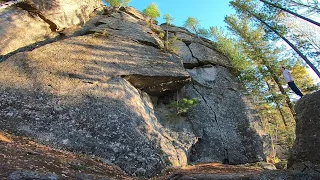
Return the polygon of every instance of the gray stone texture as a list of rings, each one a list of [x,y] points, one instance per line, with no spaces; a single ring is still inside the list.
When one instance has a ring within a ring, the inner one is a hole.
[[[291,155],[288,161],[288,168],[291,168],[300,170],[307,169],[311,170],[313,169],[319,172],[320,168],[320,155],[319,151],[320,145],[319,133],[320,125],[320,90],[311,94],[306,95],[298,101],[295,107],[296,113],[296,139],[293,146],[292,150]]]
[[[250,103],[247,96],[243,95],[243,89],[226,68],[209,66],[188,70],[193,80],[193,84],[187,85],[185,92],[189,98],[196,98],[200,101],[199,105],[192,109],[188,116],[187,120],[191,121],[196,135],[199,139],[191,151],[191,161],[195,163],[204,162],[223,162],[233,164],[239,164],[243,163],[261,161],[265,160],[265,156],[263,150],[263,143],[262,139],[263,131],[260,126],[260,120]]]
[[[95,0],[71,0],[53,0],[49,1],[37,0],[26,0],[24,2],[3,10],[0,13],[0,55],[5,55],[18,49],[44,40],[56,37],[58,34],[51,31],[50,26],[56,26],[56,29],[61,29],[83,24],[89,20],[91,14],[95,8],[99,7],[101,3]],[[50,20],[52,24],[47,24]]]
[[[161,24],[160,27],[164,30],[168,30],[170,32],[174,32],[174,33],[178,32],[187,33],[191,34],[186,28],[174,26],[175,25],[168,25],[168,26],[165,24]]]
[[[129,7],[125,9],[125,12],[129,14],[136,19],[141,20],[143,20],[143,22],[146,18],[141,12],[136,9],[132,7]]]
[[[214,49],[215,49],[215,46],[213,42],[205,38],[203,38],[192,33],[188,30],[186,28],[174,26],[175,25],[170,25],[168,26],[169,38],[171,38],[175,36],[177,39],[182,41],[188,44],[188,45],[192,43],[192,42],[201,44],[209,48]],[[167,28],[166,24],[161,24],[160,27],[162,27],[165,32]]]
[[[123,11],[120,16],[110,17],[103,19],[99,21],[101,24],[90,31],[95,32],[106,33],[109,35],[117,36],[121,37],[125,37],[129,39],[133,39],[145,44],[148,45],[160,48],[161,48],[165,47],[161,39],[149,28],[144,24],[143,23],[139,24],[136,22],[141,22],[141,20],[134,21],[126,17],[129,17]]]
[[[184,66],[187,67],[185,66],[189,67],[193,67],[199,65],[199,63],[196,58],[193,57],[191,52],[189,48],[183,41],[178,40],[174,42],[173,46],[177,47],[178,49],[178,56],[182,57]]]
[[[50,36],[51,31],[48,24],[47,24],[38,17],[32,17],[27,13],[29,12],[19,9],[10,8],[0,13],[0,55],[4,55],[8,53],[30,44],[40,41],[45,40],[45,36]]]
[[[203,45],[196,43],[191,43],[189,46],[193,56],[198,59],[198,61],[202,64],[207,64],[220,65],[225,67],[229,67],[230,65],[229,60],[224,56],[213,49],[207,47]]]
[[[172,144],[179,142],[166,133],[155,117],[152,103],[148,95],[138,90],[128,82],[129,81],[142,89],[147,90],[149,86],[156,94],[165,91],[176,91],[180,82],[186,83],[189,76],[178,59],[153,47],[142,45],[133,41],[115,38],[111,41],[89,36],[82,36],[64,40],[41,47],[30,52],[18,53],[0,64],[0,71],[3,75],[0,79],[1,85],[1,108],[0,116],[3,121],[0,128],[32,137],[41,142],[52,146],[99,156],[119,166],[128,173],[143,176],[151,176],[170,164],[179,165],[187,163],[186,150]],[[155,84],[159,84],[158,92],[154,90]],[[193,142],[191,141],[185,146],[190,147]],[[129,78],[127,81],[120,77]],[[185,136],[181,132],[179,136]]]
[[[57,175],[49,173],[41,173],[36,171],[24,170],[18,170],[13,172],[8,176],[7,180],[58,180],[60,179]]]
[[[30,51],[17,53],[0,63],[0,129],[34,138],[37,141],[55,147],[97,156],[110,163],[117,165],[131,175],[151,177],[169,166],[183,166],[190,163],[219,162],[238,164],[264,160],[263,148],[265,135],[260,126],[260,120],[240,85],[224,66],[228,66],[227,60],[211,48],[211,44],[196,37],[191,45],[186,40],[178,41],[183,50],[179,54],[184,60],[175,55],[163,52],[160,48],[163,44],[154,31],[158,28],[148,26],[141,15],[133,15],[127,11],[96,18],[95,28],[90,28],[93,34],[67,38],[63,40],[38,47]],[[186,116],[171,117],[172,111],[167,105],[174,100],[178,96],[198,99],[200,104],[190,109]],[[199,60],[203,64],[217,64],[222,66],[208,66],[185,70],[183,64],[191,64]],[[42,13],[46,14],[57,8],[53,7]],[[79,7],[82,3],[75,5],[70,1],[69,6]],[[192,37],[191,33],[185,35]]]
[[[97,8],[101,6],[101,2],[96,0],[52,0],[48,1],[40,0],[27,0],[24,2],[29,4],[35,8],[40,12],[48,19],[55,23],[58,27],[58,29],[64,28],[67,27],[71,27],[75,25],[84,24],[90,18],[90,14]]]
[[[241,173],[220,174],[195,174],[181,175],[174,179],[181,180],[186,180],[203,179],[210,180],[208,179],[217,180],[272,180],[316,180],[320,179],[320,175],[318,174],[309,174],[304,172],[290,171],[264,171],[266,172],[261,172]]]

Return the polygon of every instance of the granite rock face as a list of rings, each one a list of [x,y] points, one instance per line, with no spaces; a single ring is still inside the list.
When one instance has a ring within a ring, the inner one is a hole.
[[[124,12],[119,13],[121,14],[116,13],[113,17],[109,17],[101,20],[99,21],[100,25],[96,27],[91,30],[93,32],[97,32],[111,34],[115,36],[124,37],[131,39],[137,40],[139,42],[152,46],[162,48],[164,47],[163,43],[160,38],[156,36],[156,35],[150,28],[146,27],[146,25],[144,21],[135,19],[129,15]]]
[[[81,25],[88,21],[92,12],[98,7],[100,7],[101,2],[94,0],[77,1],[71,0],[53,0],[49,1],[37,0],[25,0],[11,6],[0,11],[0,55],[5,55],[18,49],[48,39],[58,36],[57,31],[66,28],[72,27],[77,25]]]
[[[58,29],[64,28],[85,23],[90,17],[90,14],[97,8],[101,6],[101,2],[96,0],[53,0],[49,1],[37,0],[26,0],[24,3],[28,4],[34,8],[46,18],[48,19],[56,25]]]
[[[183,59],[183,63],[186,68],[190,68],[194,67],[199,66],[199,62],[192,54],[189,48],[183,41],[179,40],[178,39],[175,43],[174,41],[174,45],[178,50],[178,55]]]
[[[168,35],[169,39],[176,39],[173,44],[177,48],[177,53],[183,60],[184,67],[190,69],[196,67],[212,64],[210,65],[219,65],[225,67],[230,67],[230,63],[227,57],[216,51],[214,43],[206,39],[191,33],[187,29],[178,27],[171,25],[162,24],[161,26],[166,33],[168,30]]]
[[[38,17],[30,17],[27,11],[22,10],[18,9],[12,9],[12,8],[0,13],[0,55],[4,55],[11,52],[30,44],[46,39],[45,37],[51,35],[51,31],[48,24],[46,23]]]
[[[228,60],[214,50],[214,46],[207,40],[199,38],[185,29],[171,26],[170,34],[177,36],[181,35],[174,44],[180,47],[177,55],[164,52],[163,43],[157,34],[162,31],[156,24],[147,24],[142,14],[129,8],[121,10],[98,18],[90,30],[91,34],[70,37],[38,47],[30,51],[17,53],[0,63],[0,117],[1,121],[0,129],[18,134],[29,136],[42,143],[55,147],[98,156],[108,163],[116,164],[131,175],[151,177],[168,166],[183,166],[191,163],[218,162],[239,164],[264,160],[263,148],[265,135],[260,126],[260,120],[241,86],[228,70]],[[181,116],[168,105],[182,98],[196,98],[200,103]]]
[[[5,129],[32,137],[43,143],[60,148],[97,155],[104,158],[109,162],[116,164],[129,173],[141,176],[150,176],[162,169],[171,161],[179,165],[182,160],[187,163],[182,157],[178,158],[177,151],[170,137],[157,122],[149,95],[138,90],[142,89],[151,94],[160,94],[166,91],[174,91],[188,82],[189,75],[183,68],[180,61],[168,54],[163,53],[151,46],[144,46],[136,42],[115,38],[110,41],[88,36],[81,36],[50,44],[32,51],[14,55],[1,64],[0,71],[4,75],[0,77],[1,85],[1,118],[3,122],[0,129]],[[137,85],[138,89],[131,84]]]
[[[7,179],[10,180],[14,180],[29,179],[46,180],[57,180],[61,179],[56,175],[54,174],[44,173],[40,173],[35,171],[25,170],[17,170],[19,171],[15,171],[10,174]]]
[[[191,49],[192,54],[200,63],[205,65],[206,64],[220,65],[226,67],[230,67],[229,62],[227,58],[219,53],[213,49],[207,47],[203,45],[197,43],[193,43],[189,45],[190,51]]]
[[[282,170],[284,171],[270,171],[254,173],[242,173],[222,174],[194,174],[182,175],[178,178],[175,179],[181,180],[204,179],[225,180],[244,180],[242,179],[251,180],[271,180],[269,179],[278,180],[315,180],[320,179],[320,175],[318,174],[309,174],[304,172],[288,171]]]
[[[187,119],[191,122],[198,140],[191,150],[191,161],[196,163],[203,162],[221,162],[233,164],[240,164],[250,162],[263,161],[265,158],[262,139],[265,134],[260,125],[260,121],[258,115],[253,106],[250,106],[250,100],[243,92],[242,88],[226,68],[217,66],[207,66],[188,70],[194,83],[186,86],[185,92],[188,97],[195,97],[201,102],[188,115]]]
[[[316,170],[319,172],[320,166],[320,156],[319,152],[320,142],[319,138],[320,120],[320,110],[319,106],[320,102],[320,90],[311,94],[306,95],[298,101],[295,107],[296,113],[296,139],[294,143],[292,150],[291,155],[288,161],[288,168],[291,168],[301,170],[305,169],[313,171]]]

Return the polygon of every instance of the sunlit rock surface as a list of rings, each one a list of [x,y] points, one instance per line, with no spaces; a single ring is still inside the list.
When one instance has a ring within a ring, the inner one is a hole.
[[[181,35],[176,43],[180,48],[177,54],[167,53],[163,48],[163,40],[158,35],[162,30],[155,24],[147,25],[143,15],[133,10],[123,9],[117,12],[99,16],[86,33],[75,34],[24,52],[16,53],[0,63],[0,116],[1,120],[0,129],[31,137],[40,142],[51,146],[92,155],[102,158],[104,162],[117,165],[131,175],[151,177],[170,166],[179,167],[194,163],[217,162],[239,164],[264,160],[265,133],[260,129],[260,120],[238,81],[230,74],[228,60],[217,52],[210,41],[197,37],[183,28],[171,27],[170,36]],[[184,114],[177,114],[177,108],[168,106],[183,98],[196,98],[200,102]]]
[[[56,32],[61,30],[64,28],[68,28],[86,23],[89,19],[91,14],[96,8],[100,7],[101,2],[94,0],[80,0],[76,1],[72,0],[52,0],[48,1],[38,0],[26,0],[22,2],[1,10],[0,13],[0,55],[5,55],[9,53],[44,40],[51,39],[58,36]]]

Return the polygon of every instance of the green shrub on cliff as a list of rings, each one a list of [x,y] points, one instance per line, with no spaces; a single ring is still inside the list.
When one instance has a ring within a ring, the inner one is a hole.
[[[178,53],[180,49],[180,48],[175,45],[176,40],[177,42],[177,38],[178,37],[174,36],[172,37],[167,41],[165,41],[165,46],[167,51],[173,53],[178,54]]]
[[[183,99],[179,101],[179,100],[173,102],[169,104],[169,108],[171,108],[175,109],[175,113],[179,115],[183,115],[188,112],[188,110],[192,107],[196,106],[198,103],[198,99],[195,98],[191,99],[183,98]]]
[[[131,0],[106,0],[106,1],[111,7],[115,8],[119,8],[125,6],[125,7],[129,5],[127,4],[129,4]]]

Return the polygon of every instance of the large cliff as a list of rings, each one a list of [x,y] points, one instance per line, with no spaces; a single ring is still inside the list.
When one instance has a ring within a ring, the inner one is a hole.
[[[140,176],[152,176],[169,166],[182,166],[193,163],[220,162],[231,164],[241,164],[265,160],[264,146],[268,145],[267,137],[260,125],[260,120],[245,91],[238,81],[230,72],[230,63],[227,58],[215,50],[214,45],[208,40],[199,38],[185,29],[173,26],[149,24],[141,13],[130,7],[116,12],[97,15],[78,34],[61,32],[50,39],[46,33],[50,25],[43,31],[36,26],[24,31],[25,27],[7,25],[1,27],[1,42],[10,42],[1,44],[2,54],[5,58],[0,64],[0,117],[1,121],[0,130],[28,136],[44,144],[54,147],[98,156],[108,163],[115,164],[130,174]],[[0,12],[1,21],[9,21],[1,17],[13,17],[11,24],[18,24],[25,15],[24,23],[37,21],[43,23],[43,19],[37,19],[24,10],[13,7]],[[197,99],[199,103],[183,115],[174,114],[168,104],[184,98]],[[58,21],[60,14],[53,15],[50,10],[58,8],[59,3],[48,10],[36,1],[27,2],[44,14],[59,27],[71,24]],[[163,48],[163,40],[158,36],[168,28],[170,38],[174,36],[178,39],[173,45],[178,48],[177,54],[166,52]],[[32,30],[40,40],[46,39],[46,43],[23,49],[32,42],[17,37],[25,37]],[[10,38],[13,34],[16,38]]]

